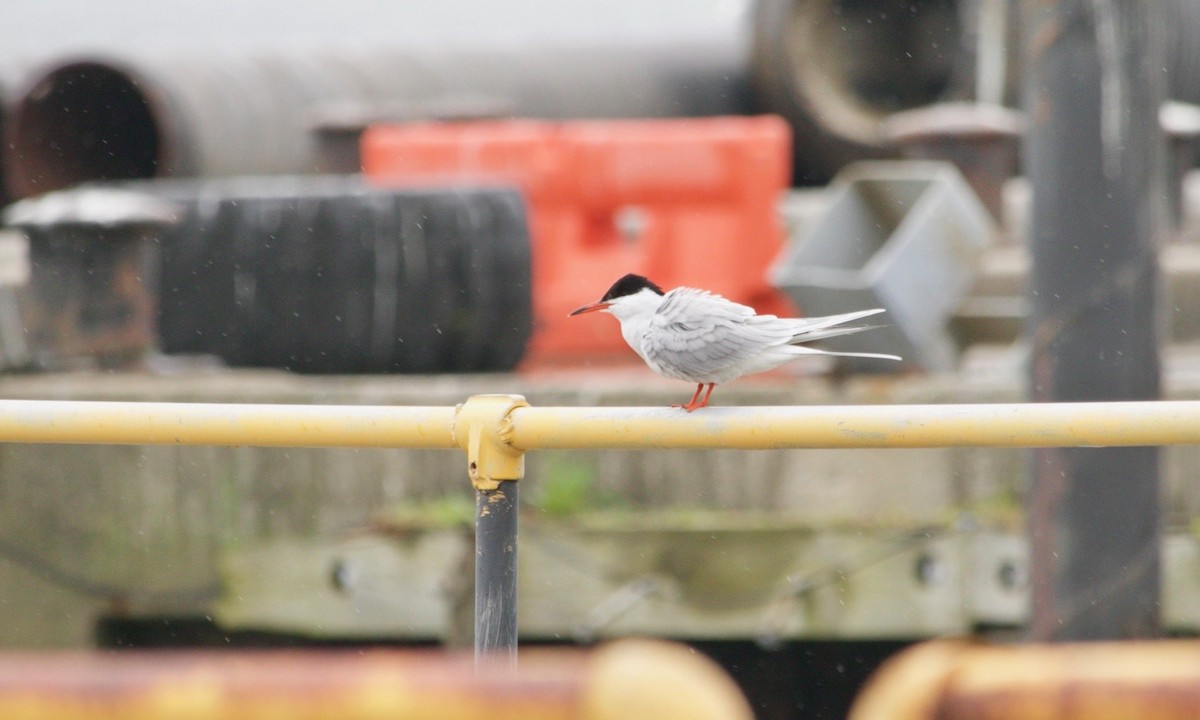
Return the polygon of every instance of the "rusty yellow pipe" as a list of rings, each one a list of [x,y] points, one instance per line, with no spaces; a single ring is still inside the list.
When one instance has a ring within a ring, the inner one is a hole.
[[[1140,402],[944,405],[736,407],[705,408],[689,414],[677,409],[554,407],[517,408],[512,414],[511,444],[522,450],[561,448],[904,448],[967,446],[988,447],[1119,446],[1200,444],[1200,401],[1150,401]]]
[[[142,652],[51,654],[0,654],[0,718],[15,720],[157,720],[168,717],[195,720],[427,720],[639,720],[751,720],[752,713],[733,681],[718,666],[682,646],[656,641],[622,641],[588,652],[573,650],[526,650],[516,671],[483,666],[477,673],[470,657],[440,655],[432,651],[302,652]]]
[[[310,447],[380,447],[457,448],[453,432],[455,407],[406,407],[123,402],[0,400],[0,442],[45,443],[220,445]]]
[[[1181,640],[997,646],[947,641],[928,642],[905,651],[885,663],[869,681],[855,702],[848,720],[1168,720],[1200,717],[1200,641]]]
[[[753,449],[815,447],[842,448],[1106,446],[1200,444],[1200,401],[1180,401],[1026,404],[749,407],[706,408],[690,414],[668,408],[526,407],[521,396],[478,396],[504,404],[506,415],[490,425],[495,442],[514,449],[514,455],[533,449],[578,448],[720,448]],[[59,443],[446,448],[463,447],[470,434],[456,427],[460,411],[451,407],[286,405],[0,400],[0,442]]]

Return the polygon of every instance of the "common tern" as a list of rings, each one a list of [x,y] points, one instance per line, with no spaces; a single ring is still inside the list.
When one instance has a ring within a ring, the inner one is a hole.
[[[613,315],[620,323],[623,338],[653,371],[666,377],[698,384],[689,403],[674,406],[689,412],[707,406],[714,387],[745,375],[766,371],[802,356],[813,355],[841,356],[901,360],[897,355],[871,353],[826,351],[799,344],[869,330],[872,326],[848,326],[844,324],[884,312],[879,308],[815,318],[786,318],[757,314],[754,309],[701,289],[681,287],[666,291],[645,277],[630,273],[617,280],[598,302],[575,309],[570,316],[599,311]]]

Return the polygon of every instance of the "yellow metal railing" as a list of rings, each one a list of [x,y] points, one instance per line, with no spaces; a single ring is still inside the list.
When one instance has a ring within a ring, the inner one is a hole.
[[[1200,444],[1200,401],[1111,403],[839,406],[709,408],[689,414],[674,409],[620,408],[530,408],[513,411],[512,445],[525,450],[561,448],[903,448],[965,446],[986,447],[1125,446]]]
[[[457,448],[453,438],[455,407],[398,407],[129,402],[0,400],[0,442],[158,445],[235,445],[273,447],[376,447]]]
[[[483,413],[496,421],[479,429],[515,452],[539,449],[594,448],[721,448],[744,449],[799,448],[903,448],[960,446],[995,447],[1115,446],[1200,444],[1200,401],[1115,402],[1036,404],[741,407],[708,408],[690,414],[671,408],[528,407],[519,396],[477,396],[458,408],[408,406],[294,405],[0,400],[0,442],[47,443],[221,445],[320,447],[465,448],[464,421],[478,404],[492,401]]]

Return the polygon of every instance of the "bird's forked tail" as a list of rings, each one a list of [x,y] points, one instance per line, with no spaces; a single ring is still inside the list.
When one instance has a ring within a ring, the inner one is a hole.
[[[892,354],[826,350],[800,345],[809,342],[857,333],[884,326],[878,325],[869,325],[847,326],[843,324],[884,312],[883,307],[867,310],[821,317],[797,319],[793,336],[789,344],[793,345],[799,354],[811,354],[840,357],[850,357],[893,360],[900,361],[902,357]]]

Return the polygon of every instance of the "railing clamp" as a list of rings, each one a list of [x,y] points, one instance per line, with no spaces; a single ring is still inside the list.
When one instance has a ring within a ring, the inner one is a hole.
[[[497,490],[501,481],[516,481],[524,476],[524,452],[510,445],[513,428],[511,414],[514,409],[529,406],[523,396],[504,394],[484,394],[473,396],[455,408],[454,437],[459,447],[467,453],[469,478],[477,491]]]

